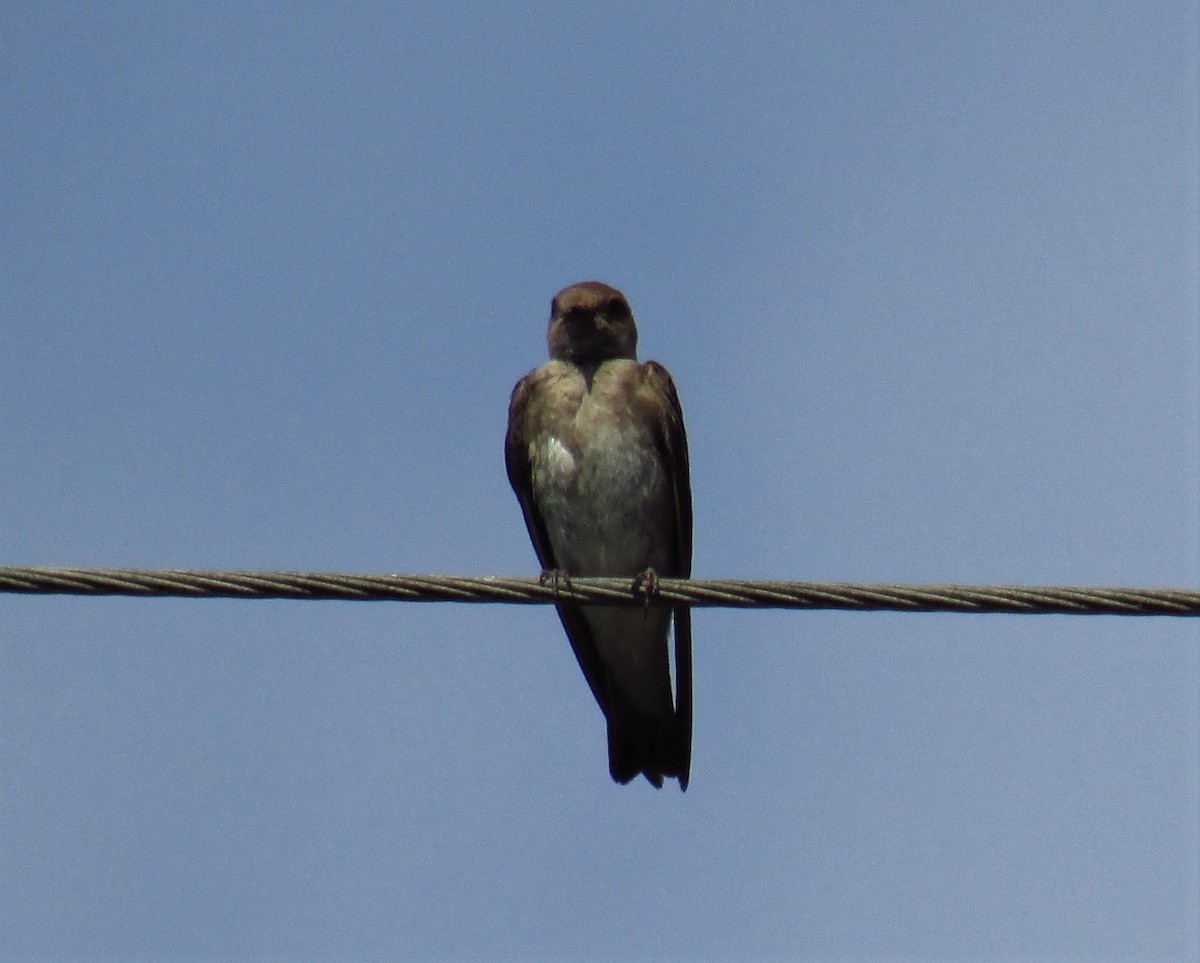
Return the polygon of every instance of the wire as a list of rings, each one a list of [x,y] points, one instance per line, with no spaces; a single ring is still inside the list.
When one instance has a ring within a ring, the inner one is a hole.
[[[423,576],[371,574],[201,570],[163,570],[0,566],[0,593],[152,597],[228,598],[546,604],[560,600],[601,604],[684,604],[706,607],[974,613],[1200,616],[1200,592],[1172,589],[867,584],[835,582],[658,579],[654,591],[634,587],[632,578],[550,578]]]

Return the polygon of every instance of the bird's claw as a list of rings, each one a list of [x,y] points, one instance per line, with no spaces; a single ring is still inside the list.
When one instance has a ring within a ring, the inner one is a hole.
[[[552,594],[557,602],[560,586],[568,591],[571,589],[571,582],[569,574],[565,570],[559,569],[548,569],[542,571],[539,577],[539,584],[543,586],[550,584],[552,588]]]
[[[652,600],[657,596],[659,579],[654,568],[650,567],[635,576],[631,585],[631,590],[634,595],[643,594],[644,602],[644,611],[648,611]]]

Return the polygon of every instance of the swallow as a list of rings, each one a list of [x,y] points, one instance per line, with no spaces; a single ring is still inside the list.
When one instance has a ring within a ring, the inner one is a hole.
[[[519,380],[511,396],[505,447],[507,473],[545,577],[631,576],[635,590],[646,585],[651,592],[658,577],[691,577],[692,513],[687,444],[681,408],[672,378],[662,364],[636,361],[637,327],[625,295],[606,284],[588,280],[565,288],[552,299],[547,338],[550,361]],[[674,777],[686,791],[690,774],[692,707],[690,608],[684,605],[635,607],[583,605],[565,600],[556,602],[558,615],[586,680],[606,720],[610,775],[624,785],[641,773],[659,789],[665,777]],[[673,696],[668,643],[670,624],[674,623],[675,691]]]

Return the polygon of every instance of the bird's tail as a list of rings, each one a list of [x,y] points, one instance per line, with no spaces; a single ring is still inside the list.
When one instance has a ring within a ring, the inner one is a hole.
[[[609,718],[607,727],[610,773],[615,782],[626,784],[641,773],[657,788],[661,788],[665,776],[678,779],[683,790],[687,788],[690,764],[690,746],[683,743],[677,717],[673,715],[665,719],[648,720],[623,713],[612,713]]]

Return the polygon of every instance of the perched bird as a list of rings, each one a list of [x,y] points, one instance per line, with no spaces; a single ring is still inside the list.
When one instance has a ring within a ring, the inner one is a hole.
[[[552,300],[547,338],[550,361],[518,381],[511,398],[505,449],[507,471],[545,577],[630,576],[634,586],[653,588],[656,577],[690,577],[692,547],[692,512],[687,447],[681,409],[672,379],[663,365],[636,361],[637,332],[630,308],[622,292],[594,280],[565,287]],[[557,611],[581,668],[606,719],[611,778],[624,785],[641,773],[656,787],[671,776],[686,790],[690,771],[692,708],[690,609],[686,606],[598,606],[559,601]],[[672,697],[667,633],[674,618],[676,694]]]

